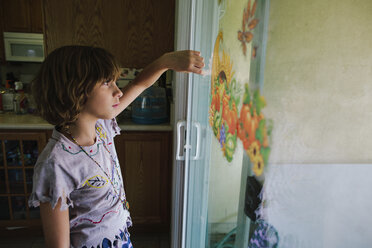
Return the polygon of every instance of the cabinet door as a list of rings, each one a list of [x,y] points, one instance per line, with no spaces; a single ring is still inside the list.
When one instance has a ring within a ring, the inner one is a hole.
[[[29,0],[30,2],[30,18],[31,28],[31,32],[36,33],[43,33],[42,11],[42,0]]]
[[[136,229],[149,230],[168,231],[170,223],[170,204],[171,182],[171,168],[170,164],[171,152],[171,132],[126,132],[115,139],[116,148],[121,166],[124,182],[127,197],[130,204],[130,212]]]
[[[1,7],[3,27],[5,32],[26,32],[41,33],[43,32],[42,17],[42,4],[41,0],[1,0]]]
[[[4,32],[30,32],[30,9],[29,0],[2,0],[1,3],[3,18]]]
[[[0,22],[0,64],[3,64],[5,61],[5,52],[4,48],[3,31],[3,24],[2,26]],[[0,13],[0,20],[3,20],[3,15],[1,10]],[[0,3],[0,7],[2,8],[2,6]]]
[[[47,54],[60,46],[69,45],[86,45],[103,47],[112,53],[123,67],[136,68],[142,68],[166,52],[173,51],[174,45],[175,0],[138,0],[134,1],[126,0],[113,0],[107,1],[101,0],[91,1],[83,0],[79,1],[69,0],[62,1],[58,0],[44,0],[44,12],[46,43]]]
[[[46,137],[45,132],[19,132],[9,133],[0,132],[0,210],[0,228],[19,226],[40,226],[40,218],[39,209],[29,208],[27,203],[29,195],[32,191],[32,184],[33,170],[38,156],[46,144]]]

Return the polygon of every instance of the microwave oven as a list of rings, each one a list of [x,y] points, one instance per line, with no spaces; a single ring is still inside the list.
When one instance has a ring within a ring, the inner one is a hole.
[[[4,32],[4,39],[5,57],[6,61],[10,61],[33,62],[42,62],[44,59],[44,45],[43,34],[31,33],[22,33],[8,32]]]

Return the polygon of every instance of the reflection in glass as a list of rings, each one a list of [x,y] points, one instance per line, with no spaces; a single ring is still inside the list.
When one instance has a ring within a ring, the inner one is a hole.
[[[5,145],[6,155],[7,165],[10,166],[22,166],[21,155],[19,141],[10,140],[6,140],[4,141]]]
[[[38,155],[38,144],[36,140],[25,140],[21,143],[23,143],[24,164],[26,166],[34,166],[36,162]]]
[[[33,174],[33,169],[26,169],[25,172],[26,177],[26,181],[27,193],[31,193],[32,191]]]
[[[25,57],[23,56],[30,57],[43,57],[44,55],[43,47],[44,46],[35,44],[36,45],[28,44],[26,45],[14,43],[12,44],[11,45],[11,54],[14,56],[20,56]]]
[[[10,218],[9,206],[8,201],[8,197],[0,197],[0,220],[9,220]]]
[[[12,207],[13,217],[15,220],[22,219],[26,219],[26,204],[25,197],[21,196],[14,196],[16,197],[11,197],[11,203]]]
[[[12,193],[25,193],[24,190],[23,173],[22,169],[8,169],[9,188],[11,194]]]
[[[5,194],[6,192],[6,185],[5,180],[6,182],[5,178],[6,180],[5,175],[5,171],[2,169],[0,169],[0,194]],[[0,209],[1,211],[1,207]]]

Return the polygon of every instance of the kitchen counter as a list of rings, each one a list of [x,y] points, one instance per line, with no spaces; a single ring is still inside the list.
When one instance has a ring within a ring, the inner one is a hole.
[[[9,112],[10,113],[4,113],[0,114],[0,129],[39,129],[37,130],[44,129],[53,129],[53,125],[48,123],[40,117],[35,115],[28,114],[22,115],[17,115],[13,113]],[[129,119],[118,122],[119,127],[124,131],[172,131],[173,129],[172,125],[168,123],[153,125],[147,125],[137,124]]]

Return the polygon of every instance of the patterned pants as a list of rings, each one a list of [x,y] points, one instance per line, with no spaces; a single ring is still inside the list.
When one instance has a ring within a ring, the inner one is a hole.
[[[103,239],[102,244],[103,245],[99,245],[95,248],[133,248],[133,246],[130,239],[130,235],[126,227],[124,230],[120,230],[120,234],[115,236],[115,239],[112,241],[106,238]],[[83,246],[82,248],[88,248],[87,246]],[[90,248],[94,248],[96,247],[92,247]]]

